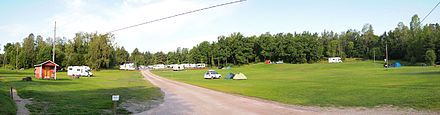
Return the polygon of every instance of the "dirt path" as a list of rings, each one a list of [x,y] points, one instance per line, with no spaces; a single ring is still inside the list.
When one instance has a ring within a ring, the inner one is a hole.
[[[15,90],[17,89],[13,89],[13,100],[15,101],[17,108],[17,115],[28,115],[30,114],[29,110],[24,106],[31,103],[30,99],[23,99],[20,97],[19,96],[17,91]]]
[[[142,115],[148,114],[159,115],[231,115],[255,115],[259,114],[266,115],[280,115],[313,114],[333,114],[337,115],[344,114],[381,114],[385,115],[416,114],[440,114],[438,113],[417,111],[412,109],[407,109],[403,110],[398,108],[389,107],[371,108],[333,108],[311,107],[306,107],[281,104],[275,102],[258,99],[249,98],[244,96],[239,96],[216,91],[191,85],[184,83],[178,82],[157,76],[147,70],[143,70],[142,75],[153,84],[161,88],[165,95],[164,103],[153,109],[137,114]]]

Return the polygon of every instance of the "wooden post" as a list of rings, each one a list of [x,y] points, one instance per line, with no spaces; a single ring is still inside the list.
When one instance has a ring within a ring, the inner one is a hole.
[[[114,115],[118,114],[116,112],[116,108],[117,102],[115,101],[113,101],[113,115]]]
[[[10,87],[10,95],[11,99],[14,99],[13,94],[13,87]]]

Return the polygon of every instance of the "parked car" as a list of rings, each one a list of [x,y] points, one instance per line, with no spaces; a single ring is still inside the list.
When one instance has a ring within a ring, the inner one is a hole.
[[[217,72],[213,70],[209,70],[204,74],[204,78],[207,79],[217,79],[221,78],[221,74],[220,74]]]

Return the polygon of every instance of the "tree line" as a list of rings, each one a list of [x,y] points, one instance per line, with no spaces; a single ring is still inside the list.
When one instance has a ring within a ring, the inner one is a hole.
[[[287,63],[292,63],[296,64],[305,63],[314,63],[329,57],[355,58],[372,59],[385,59],[385,50],[387,45],[390,59],[405,61],[413,64],[418,63],[425,63],[429,65],[433,65],[440,62],[440,41],[440,29],[438,23],[422,25],[418,16],[414,14],[408,27],[400,21],[395,29],[385,32],[379,36],[374,34],[373,26],[369,24],[365,24],[361,31],[351,29],[344,32],[338,33],[331,31],[326,31],[319,33],[313,33],[305,31],[301,33],[278,33],[276,34],[264,33],[260,35],[246,36],[238,32],[225,36],[219,36],[215,42],[204,41],[191,48],[182,48],[178,47],[175,51],[171,51],[166,53],[161,51],[153,53],[148,51],[142,52],[137,48],[130,53],[115,43],[113,34],[82,33],[84,32],[76,33],[74,38],[69,40],[65,38],[58,38],[55,44],[55,62],[64,67],[74,65],[87,65],[94,69],[109,68],[116,68],[121,64],[127,62],[133,62],[137,65],[170,64],[195,63],[205,63],[212,66],[223,65],[237,65],[260,62],[267,60],[277,61],[282,60]],[[3,47],[4,53],[0,55],[0,63],[10,68],[30,68],[34,65],[51,59],[53,41],[49,38],[45,39],[39,35],[30,34],[20,43],[8,43]]]

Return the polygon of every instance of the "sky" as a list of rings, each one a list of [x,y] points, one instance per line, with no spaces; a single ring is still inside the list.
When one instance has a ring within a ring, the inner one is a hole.
[[[364,24],[372,24],[375,34],[379,35],[396,27],[399,21],[408,26],[412,16],[417,13],[422,20],[440,0],[247,0],[247,1],[202,11],[119,31],[113,32],[115,37],[114,42],[119,47],[123,46],[130,53],[136,48],[143,52],[172,51],[178,47],[191,48],[203,41],[216,41],[218,36],[223,35],[227,36],[235,32],[240,32],[246,36],[257,35],[268,32],[272,34],[280,33],[309,31],[321,33],[325,30],[339,33],[351,29],[361,30]],[[219,4],[233,1],[235,0],[0,0],[0,43],[2,51],[5,43],[20,42],[31,33],[45,37],[43,38],[53,37],[54,22],[57,21],[57,37],[64,37],[71,40],[77,32],[91,32],[104,33],[124,27],[133,25],[172,15]],[[440,8],[438,8],[421,24],[439,23],[440,15]]]

